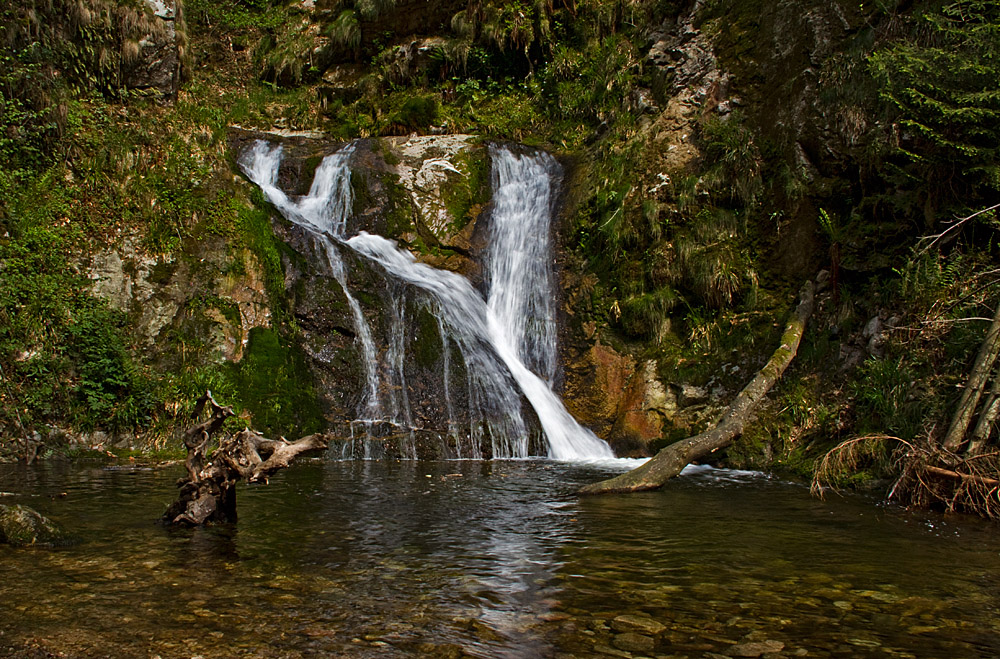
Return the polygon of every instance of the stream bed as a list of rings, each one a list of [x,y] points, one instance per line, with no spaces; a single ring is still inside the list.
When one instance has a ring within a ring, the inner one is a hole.
[[[0,545],[0,656],[135,657],[720,657],[1000,657],[1000,534],[994,525],[969,518],[946,518],[883,507],[857,496],[812,499],[806,487],[751,473],[697,468],[655,493],[577,499],[575,488],[610,474],[609,468],[544,461],[342,462],[319,459],[295,465],[265,485],[239,489],[239,525],[191,530],[166,529],[154,523],[174,496],[181,465],[153,470],[49,463],[30,467],[0,464],[0,503],[29,505],[64,526],[76,539],[66,547],[14,549]]]

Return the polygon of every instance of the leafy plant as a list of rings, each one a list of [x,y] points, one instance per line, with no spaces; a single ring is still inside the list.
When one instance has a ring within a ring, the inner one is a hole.
[[[870,358],[859,367],[858,377],[853,386],[857,409],[859,430],[888,433],[908,440],[916,436],[920,429],[924,414],[923,406],[918,403],[914,390],[915,374],[903,358]]]
[[[888,44],[874,53],[869,60],[871,70],[881,87],[881,96],[889,105],[897,130],[888,137],[890,146],[902,160],[903,171],[925,185],[933,207],[975,208],[979,201],[1000,190],[1000,28],[1000,4],[987,0],[965,0],[943,4],[939,9],[920,13],[909,38]]]

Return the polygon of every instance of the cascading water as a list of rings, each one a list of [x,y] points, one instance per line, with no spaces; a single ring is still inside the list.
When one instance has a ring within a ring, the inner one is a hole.
[[[493,191],[489,241],[485,257],[488,308],[525,366],[551,383],[556,373],[556,326],[554,308],[553,274],[549,263],[551,251],[552,178],[558,174],[559,164],[548,154],[518,157],[506,149],[490,146]]]
[[[364,416],[369,422],[385,415],[379,393],[379,359],[369,324],[348,288],[339,246],[345,246],[380,266],[394,280],[421,291],[436,316],[445,354],[444,391],[449,435],[456,439],[456,453],[461,457],[460,432],[455,428],[450,394],[449,351],[453,344],[463,359],[468,382],[470,457],[481,458],[480,443],[489,437],[493,458],[516,458],[529,456],[530,435],[522,409],[522,394],[535,411],[547,441],[549,457],[559,460],[613,459],[611,447],[575,422],[549,386],[556,372],[555,329],[549,247],[552,196],[550,180],[557,163],[548,155],[516,156],[507,149],[492,147],[495,195],[490,246],[486,257],[488,297],[484,299],[464,277],[423,264],[390,240],[364,232],[345,240],[344,230],[352,202],[348,161],[354,149],[351,145],[325,158],[317,169],[309,194],[294,201],[276,186],[282,150],[259,140],[239,160],[244,170],[286,219],[308,230],[323,247],[331,272],[347,297],[364,361],[368,391]],[[386,359],[390,389],[400,392],[390,398],[389,420],[412,428],[404,369],[403,298],[399,291],[389,296],[393,321]]]
[[[347,286],[343,262],[337,247],[329,236],[342,234],[346,217],[352,206],[352,193],[348,163],[354,147],[349,146],[324,158],[315,173],[309,193],[296,202],[290,199],[277,185],[278,172],[284,151],[280,145],[273,146],[264,140],[257,140],[241,157],[239,162],[244,171],[286,219],[308,230],[314,237],[324,253],[333,278],[339,283],[346,297],[363,358],[366,378],[366,403],[360,419],[369,424],[382,416],[380,401],[377,352],[371,330],[358,303]]]

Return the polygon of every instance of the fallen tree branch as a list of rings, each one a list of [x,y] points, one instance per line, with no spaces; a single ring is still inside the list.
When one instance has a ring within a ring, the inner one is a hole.
[[[873,444],[892,442],[906,448],[892,457],[892,469],[900,473],[885,500],[924,508],[941,506],[946,511],[972,512],[991,518],[1000,517],[1000,462],[998,453],[982,453],[964,458],[941,447],[929,437],[923,442],[911,442],[889,435],[868,435],[845,440],[829,451],[821,461],[814,475],[811,491],[822,498],[823,492],[840,474],[856,472],[859,465],[872,458],[878,452],[872,449]]]
[[[813,310],[814,288],[812,281],[808,281],[801,287],[798,305],[789,318],[779,346],[765,365],[736,397],[718,424],[710,430],[667,446],[651,459],[636,469],[616,477],[586,486],[578,492],[585,495],[595,494],[632,492],[661,488],[666,481],[680,473],[691,462],[699,460],[728,445],[741,434],[746,423],[761,401],[781,376],[795,356],[805,328],[806,322]]]
[[[954,223],[938,234],[922,237],[920,241],[931,240],[921,251],[917,252],[917,256],[921,255],[929,250],[947,235],[956,229],[961,227],[967,222],[978,216],[1000,208],[1000,204],[996,204],[982,209],[967,216],[962,218],[957,218]]]
[[[967,441],[966,433],[975,415],[975,411],[996,361],[1000,355],[1000,305],[998,305],[990,327],[981,345],[966,384],[965,389],[957,407],[951,424],[942,443],[943,448],[950,451],[957,451],[960,446]],[[970,454],[974,454],[982,446],[973,445]]]
[[[923,467],[924,471],[941,476],[956,479],[973,482],[979,484],[993,487],[1000,486],[1000,480],[995,479],[974,474],[970,474],[958,472],[931,465],[927,465]]]
[[[309,435],[294,442],[268,439],[248,428],[222,440],[209,459],[206,455],[210,439],[233,412],[230,407],[223,407],[216,402],[209,391],[199,399],[192,416],[197,418],[208,404],[211,410],[211,418],[187,430],[184,435],[184,442],[188,450],[187,467],[188,477],[179,481],[180,492],[177,499],[162,516],[161,521],[169,525],[195,526],[213,522],[237,522],[235,485],[241,480],[266,483],[271,474],[286,467],[299,455],[305,452],[327,448],[330,439],[322,434]]]

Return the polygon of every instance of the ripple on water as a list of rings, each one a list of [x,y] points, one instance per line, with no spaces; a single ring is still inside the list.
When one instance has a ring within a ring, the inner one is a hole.
[[[620,497],[575,498],[578,486],[616,472],[616,465],[570,465],[545,461],[463,462],[441,463],[306,463],[287,470],[267,486],[240,489],[241,522],[235,527],[169,531],[153,523],[172,498],[179,468],[143,472],[60,467],[0,467],[0,489],[14,493],[8,500],[33,506],[78,535],[78,544],[59,549],[0,550],[4,579],[0,601],[0,655],[32,645],[71,656],[394,656],[485,657],[638,655],[751,656],[757,651],[785,656],[995,656],[999,655],[997,530],[974,520],[946,520],[878,507],[859,499],[812,500],[804,488],[750,473],[694,468],[659,492]]]

